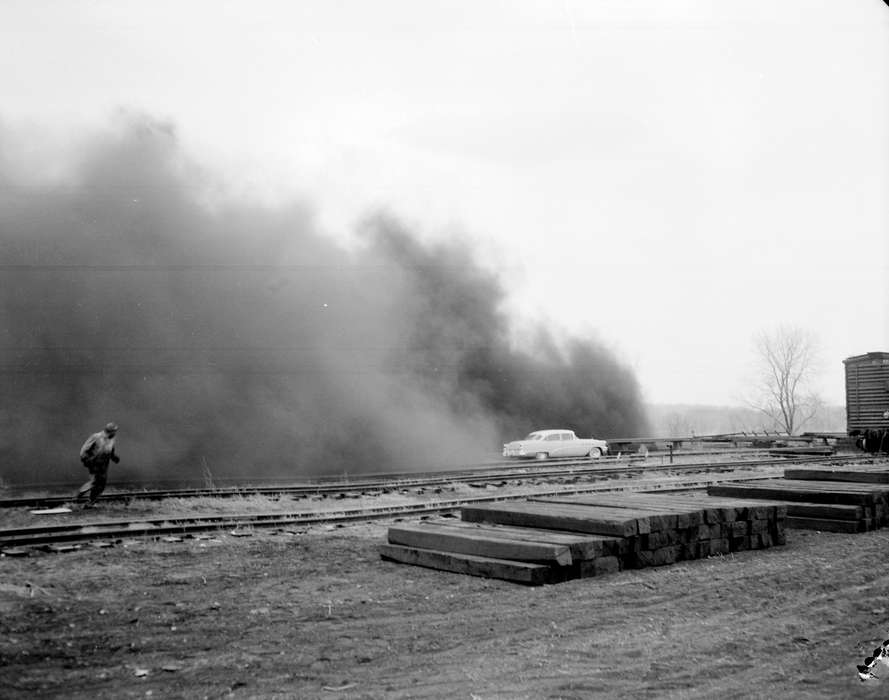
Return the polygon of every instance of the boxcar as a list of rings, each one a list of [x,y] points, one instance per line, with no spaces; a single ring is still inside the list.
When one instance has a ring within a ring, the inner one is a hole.
[[[889,352],[871,352],[866,354],[850,357],[844,360],[845,370],[847,432],[863,450],[870,452],[889,452]]]

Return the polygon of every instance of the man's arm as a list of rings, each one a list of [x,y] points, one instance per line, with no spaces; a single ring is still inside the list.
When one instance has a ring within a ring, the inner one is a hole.
[[[87,440],[82,447],[80,451],[80,459],[83,460],[87,459],[93,456],[94,449],[95,443],[95,436],[90,436]]]
[[[112,448],[110,455],[111,462],[118,463],[120,462],[120,458],[116,455],[115,448]]]

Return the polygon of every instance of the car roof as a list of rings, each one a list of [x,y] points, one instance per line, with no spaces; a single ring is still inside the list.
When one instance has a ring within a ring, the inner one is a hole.
[[[531,431],[534,433],[543,434],[547,434],[567,432],[574,432],[569,429],[543,429],[541,430],[537,430]]]

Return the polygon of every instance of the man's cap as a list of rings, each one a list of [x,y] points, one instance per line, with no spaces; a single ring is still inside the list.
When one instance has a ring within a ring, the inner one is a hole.
[[[116,432],[118,431],[118,427],[115,423],[111,422],[110,422],[104,427],[104,431],[109,433],[112,432]]]

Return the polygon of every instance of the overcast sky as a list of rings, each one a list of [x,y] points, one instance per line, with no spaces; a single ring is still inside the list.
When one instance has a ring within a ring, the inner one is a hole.
[[[758,0],[739,3],[686,0],[592,0],[423,2],[419,0],[230,2],[4,0],[0,13],[0,124],[48,134],[45,141],[62,154],[67,135],[108,123],[118,109],[140,111],[173,123],[187,151],[239,191],[272,202],[308,197],[329,234],[346,241],[357,220],[372,207],[387,207],[431,239],[459,232],[477,242],[480,258],[506,282],[516,323],[533,318],[571,335],[601,337],[636,371],[648,402],[739,404],[752,357],[753,333],[787,322],[818,334],[824,368],[817,387],[830,403],[844,403],[843,358],[889,347],[889,8],[880,0]]]

